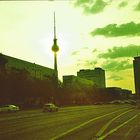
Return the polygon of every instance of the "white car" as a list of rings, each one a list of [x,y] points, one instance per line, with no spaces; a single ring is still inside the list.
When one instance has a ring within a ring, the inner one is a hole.
[[[51,103],[47,104],[45,104],[43,108],[43,112],[53,112],[58,111],[58,107],[55,105]]]
[[[14,112],[19,111],[19,107],[14,105],[2,105],[4,106],[0,106],[0,112]]]

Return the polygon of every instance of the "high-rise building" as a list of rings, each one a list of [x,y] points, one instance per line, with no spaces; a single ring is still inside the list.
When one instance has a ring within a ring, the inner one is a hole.
[[[140,98],[140,56],[136,56],[138,57],[134,57],[133,63],[134,71],[134,75],[135,87],[135,91],[138,97],[139,96]]]
[[[58,75],[57,62],[57,53],[59,50],[59,46],[57,44],[56,31],[55,18],[55,12],[54,14],[54,36],[53,43],[52,50],[54,53],[54,69],[56,73],[56,80],[58,83]]]
[[[101,68],[98,67],[93,70],[89,69],[83,69],[78,72],[77,71],[77,76],[83,78],[93,81],[96,87],[102,88],[106,87],[105,78],[105,70],[104,70]]]

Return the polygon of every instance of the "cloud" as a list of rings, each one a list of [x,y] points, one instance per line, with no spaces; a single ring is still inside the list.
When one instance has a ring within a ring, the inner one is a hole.
[[[112,80],[117,81],[123,80],[123,78],[121,76],[113,74],[113,76],[112,74],[109,78],[108,76],[108,80]]]
[[[128,59],[126,60],[120,60],[116,59],[118,60],[106,59],[105,60],[104,62],[100,64],[100,68],[101,67],[106,71],[112,72],[116,72],[128,69],[131,69],[133,65],[132,64]],[[89,68],[95,68],[97,65],[97,63],[99,67],[99,64],[97,60],[87,60],[83,61],[83,59],[81,62],[81,60],[75,65],[84,67]]]
[[[86,4],[90,2],[92,0],[76,0],[75,4],[74,2],[75,6],[81,6]]]
[[[136,46],[138,45],[128,45],[130,46],[122,47],[113,47],[112,49],[108,49],[107,52],[99,54],[98,57],[101,58],[116,58],[129,57],[133,57],[137,55],[140,51],[140,45]]]
[[[92,53],[96,53],[98,50],[95,48],[92,52]]]
[[[78,60],[78,63],[76,65],[78,66],[90,68],[94,68],[97,63],[97,60],[92,60],[94,61],[90,60]]]
[[[140,11],[140,1],[136,6],[134,10],[139,11]]]
[[[88,50],[90,48],[86,47],[84,47],[80,49],[84,50]]]
[[[122,8],[126,7],[128,4],[128,2],[126,1],[121,1],[123,2],[119,3],[118,7],[119,9]]]
[[[94,66],[98,63],[97,62],[96,60],[92,61],[89,60],[85,61],[84,66],[89,67],[96,67]]]
[[[117,72],[123,70],[124,70],[132,68],[132,64],[130,64],[128,60],[125,60],[121,61],[109,59],[110,60],[108,60],[105,62],[104,63],[102,66],[102,68],[108,71]]]
[[[103,0],[78,0],[75,2],[75,6],[81,6],[83,8],[85,13],[92,14],[96,14],[102,12],[109,3],[110,2],[106,2]]]
[[[99,35],[103,35],[107,37],[112,37],[127,36],[139,36],[140,34],[140,23],[137,23],[132,22],[128,23],[119,25],[115,24],[110,24],[102,28],[98,28],[91,32],[91,35],[94,36]]]
[[[90,13],[95,14],[103,11],[107,4],[107,3],[102,0],[96,0],[94,4],[90,6],[86,6],[85,8],[85,12],[88,13]]]
[[[79,53],[79,51],[75,51],[70,54],[73,56],[80,54]]]

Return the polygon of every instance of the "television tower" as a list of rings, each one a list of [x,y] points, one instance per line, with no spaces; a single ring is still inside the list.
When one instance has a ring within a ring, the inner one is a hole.
[[[54,68],[56,75],[56,79],[58,83],[58,76],[57,63],[57,53],[59,50],[59,46],[57,44],[56,31],[55,18],[55,11],[54,14],[54,36],[53,43],[52,50],[54,53]]]

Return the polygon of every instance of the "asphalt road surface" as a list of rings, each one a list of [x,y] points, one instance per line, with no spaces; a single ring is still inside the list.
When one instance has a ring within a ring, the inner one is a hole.
[[[0,114],[0,140],[140,140],[140,109],[136,109],[135,106],[127,105],[92,105],[90,106],[84,106],[68,107],[60,108],[59,112],[44,113],[40,110],[35,110],[21,111],[14,113]]]

